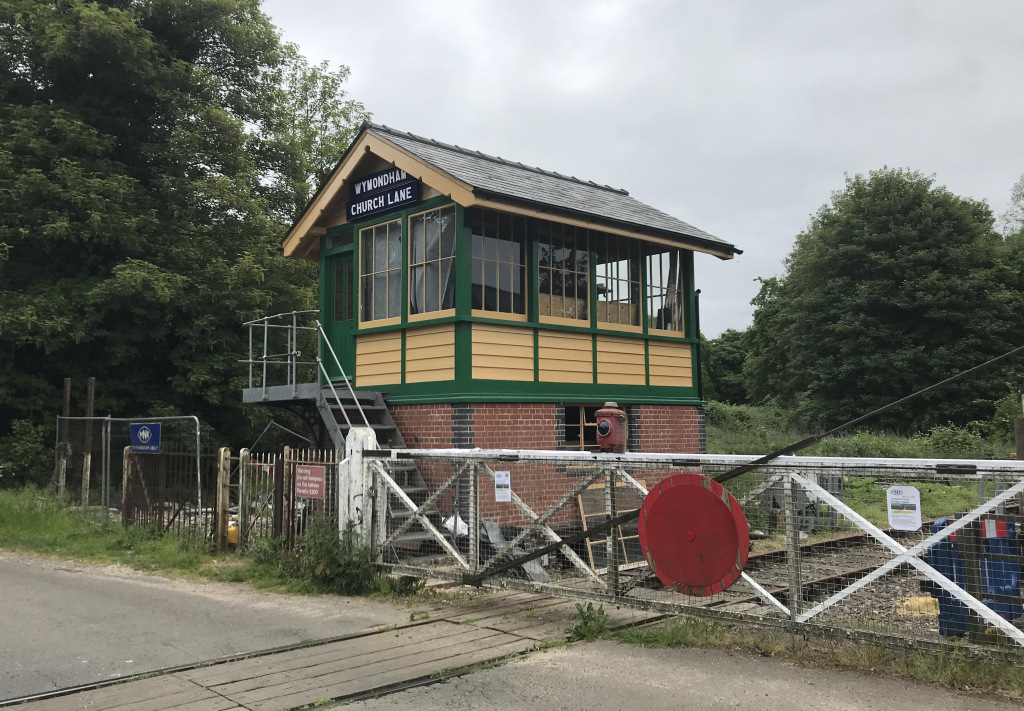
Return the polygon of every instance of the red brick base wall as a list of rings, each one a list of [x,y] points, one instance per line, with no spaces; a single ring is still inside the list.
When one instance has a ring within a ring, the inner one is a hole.
[[[564,450],[564,406],[550,403],[474,403],[457,404],[394,405],[389,408],[407,447],[419,449],[452,448]],[[707,450],[703,408],[694,406],[634,405],[627,409],[629,432],[628,451],[660,453],[699,453]],[[492,467],[510,470],[513,490],[538,514],[542,514],[576,483],[565,467],[548,464],[492,463]],[[524,525],[526,521],[514,504],[494,502],[493,482],[485,473],[480,476],[481,515],[504,525]],[[450,462],[421,462],[419,468],[429,488],[441,486],[455,470]],[[554,522],[579,520],[577,507],[569,504],[554,518]],[[448,513],[454,504],[453,496],[445,496],[437,504],[442,513]],[[654,482],[651,475],[656,470],[647,470],[644,477],[649,488]]]

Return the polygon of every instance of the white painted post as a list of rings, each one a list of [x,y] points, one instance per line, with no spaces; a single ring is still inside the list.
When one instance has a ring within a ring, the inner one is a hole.
[[[372,540],[373,504],[370,493],[373,489],[373,473],[362,455],[363,449],[377,449],[377,439],[371,427],[352,427],[347,434],[345,448],[345,459],[339,466],[339,502],[338,507],[340,532],[345,529],[349,521],[353,521],[364,543],[371,544]]]

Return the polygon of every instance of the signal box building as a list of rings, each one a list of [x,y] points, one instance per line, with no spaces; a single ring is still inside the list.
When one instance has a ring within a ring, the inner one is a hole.
[[[320,319],[343,368],[357,390],[381,392],[404,445],[413,448],[473,448],[592,449],[596,444],[594,413],[606,401],[616,401],[628,413],[629,452],[701,452],[706,444],[700,381],[698,304],[693,255],[698,252],[729,260],[740,251],[735,246],[637,200],[621,190],[372,124],[366,125],[284,239],[286,256],[320,261]]]

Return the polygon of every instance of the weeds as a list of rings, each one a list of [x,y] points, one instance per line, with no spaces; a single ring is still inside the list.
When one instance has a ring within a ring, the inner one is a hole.
[[[337,522],[329,518],[321,518],[313,521],[307,530],[306,545],[300,556],[299,571],[301,578],[314,589],[346,595],[361,595],[380,591],[381,572],[373,561],[372,550],[362,542],[354,523],[350,521],[339,537]]]
[[[592,603],[588,602],[585,608],[581,602],[576,604],[576,612],[566,636],[566,641],[592,641],[603,635],[607,630],[608,615],[601,605],[595,610]]]

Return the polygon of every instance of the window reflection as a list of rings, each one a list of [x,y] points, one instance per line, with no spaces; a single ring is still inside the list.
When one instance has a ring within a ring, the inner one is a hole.
[[[526,220],[522,217],[486,210],[474,209],[469,212],[469,219],[472,229],[472,309],[513,314],[525,314],[525,262]]]

